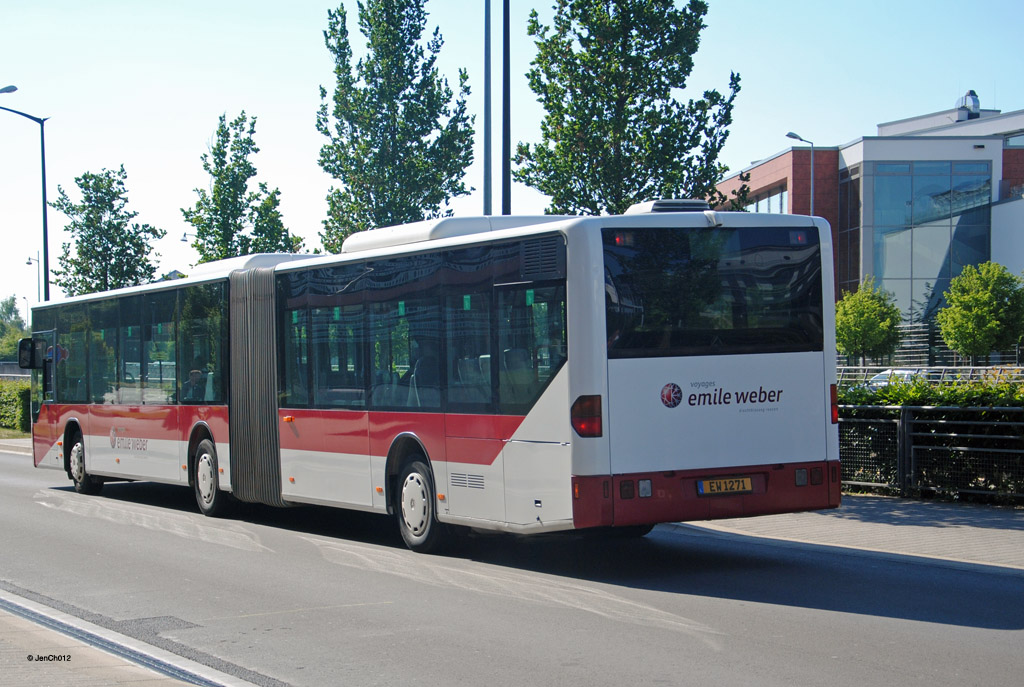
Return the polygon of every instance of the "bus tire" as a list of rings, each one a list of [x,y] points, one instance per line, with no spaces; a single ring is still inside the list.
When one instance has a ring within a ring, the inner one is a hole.
[[[86,470],[84,438],[80,432],[76,432],[72,441],[72,445],[69,455],[68,471],[77,493],[90,495],[99,493],[103,486],[103,481],[88,474]]]
[[[437,521],[435,501],[436,497],[429,469],[421,455],[413,455],[400,472],[396,493],[396,506],[395,511],[401,535],[408,548],[419,553],[428,553],[440,551],[448,542],[449,537],[446,526]]]
[[[203,439],[197,446],[193,462],[193,484],[196,500],[201,513],[210,517],[218,517],[225,514],[229,506],[229,495],[219,489],[219,475],[218,464],[215,447],[209,439]]]

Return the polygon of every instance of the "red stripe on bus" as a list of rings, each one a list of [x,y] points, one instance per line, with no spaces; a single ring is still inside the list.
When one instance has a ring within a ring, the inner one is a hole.
[[[504,444],[515,432],[524,420],[524,416],[506,416],[400,412],[298,409],[280,409],[278,413],[282,449],[382,456],[386,456],[397,437],[402,434],[412,435],[422,444],[430,460],[483,465],[494,464]]]

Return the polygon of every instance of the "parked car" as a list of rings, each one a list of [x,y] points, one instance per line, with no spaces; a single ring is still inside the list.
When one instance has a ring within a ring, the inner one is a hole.
[[[925,378],[925,371],[917,369],[904,368],[906,369],[890,369],[876,374],[869,378],[865,384],[864,387],[872,391],[876,391],[898,381],[908,383],[920,378]]]

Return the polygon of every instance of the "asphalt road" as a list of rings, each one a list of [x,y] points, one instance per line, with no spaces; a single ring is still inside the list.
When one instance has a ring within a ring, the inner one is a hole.
[[[391,521],[380,517],[320,508],[243,507],[233,518],[216,520],[199,516],[189,489],[150,484],[107,484],[101,496],[79,496],[61,473],[33,469],[27,456],[0,453],[0,588],[259,685],[619,685],[923,685],[1018,684],[1024,667],[1024,576],[1018,571],[791,543],[692,528],[661,527],[639,542],[606,542],[575,536],[532,538],[477,534],[448,556],[424,556],[405,551]]]

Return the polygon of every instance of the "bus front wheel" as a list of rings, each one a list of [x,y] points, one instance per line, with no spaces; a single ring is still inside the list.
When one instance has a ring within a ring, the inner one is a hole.
[[[445,526],[436,519],[435,494],[429,468],[420,456],[414,456],[412,460],[406,464],[399,477],[396,497],[398,501],[396,512],[400,532],[406,545],[415,552],[428,553],[440,550],[447,543],[448,535]]]
[[[78,432],[74,437],[69,456],[69,475],[73,482],[76,492],[89,495],[98,493],[102,489],[103,481],[87,474],[85,463],[85,449],[83,436]]]

